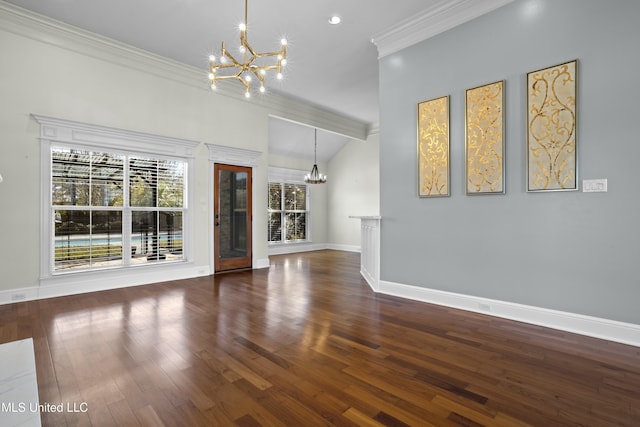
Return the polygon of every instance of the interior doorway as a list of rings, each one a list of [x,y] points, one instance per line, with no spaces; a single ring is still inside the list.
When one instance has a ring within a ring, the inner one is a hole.
[[[248,167],[215,163],[214,168],[214,267],[216,273],[232,270],[252,268],[252,194],[251,190],[252,176],[252,169]]]

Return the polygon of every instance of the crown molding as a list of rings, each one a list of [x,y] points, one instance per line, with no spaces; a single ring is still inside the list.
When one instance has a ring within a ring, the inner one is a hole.
[[[442,0],[415,16],[401,22],[372,37],[371,42],[375,44],[378,50],[379,58],[389,55],[446,31],[512,2],[514,0]]]
[[[195,78],[200,77],[201,81],[206,83],[207,77],[198,69],[149,52],[53,19],[2,1],[0,1],[0,28],[17,35],[97,59],[189,84],[195,84]]]
[[[181,63],[170,59],[64,23],[0,0],[0,29],[20,36],[124,67],[210,92],[207,67],[200,68]],[[268,91],[265,95],[255,96],[248,100],[244,97],[244,90],[240,90],[233,84],[219,86],[215,93],[211,93],[212,98],[222,96],[249,103],[267,109],[269,114],[274,114],[295,121],[305,123],[361,140],[366,139],[368,124],[314,104],[281,94],[276,91]]]
[[[378,134],[380,133],[380,122],[370,123],[367,129],[367,137]]]
[[[289,121],[300,123],[356,139],[363,140],[367,139],[369,124],[346,116],[313,104],[289,97],[278,94],[270,90],[265,96],[258,96],[254,97],[249,101],[244,101],[255,103],[269,109],[269,115]],[[244,98],[243,91],[236,91]]]

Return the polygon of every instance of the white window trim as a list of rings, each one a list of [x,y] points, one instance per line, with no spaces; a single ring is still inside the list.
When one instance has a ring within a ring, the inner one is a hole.
[[[184,262],[192,262],[193,246],[193,211],[192,206],[195,158],[195,148],[200,144],[199,142],[89,124],[33,114],[31,115],[40,125],[41,157],[41,211],[40,256],[40,278],[45,281],[61,275],[100,274],[100,270],[91,270],[54,272],[53,259],[52,221],[50,216],[51,202],[51,147],[57,144],[91,150],[100,149],[129,154],[150,155],[178,159],[187,162],[187,174],[185,184],[184,229],[185,243],[183,250]],[[166,265],[166,263],[150,263],[143,266],[131,266],[125,268],[143,268]],[[116,270],[122,270],[126,267],[117,267]]]
[[[297,184],[305,184],[304,177],[308,172],[300,170],[284,168],[274,167],[268,167],[268,180],[271,182],[277,182]]]
[[[290,241],[268,242],[268,247],[272,247],[294,245],[299,245],[308,244],[313,242],[311,233],[312,225],[311,194],[311,186],[304,182],[304,176],[309,172],[300,170],[276,167],[268,167],[268,183],[294,184],[305,185],[307,189],[306,192],[307,217],[306,224],[306,240]]]

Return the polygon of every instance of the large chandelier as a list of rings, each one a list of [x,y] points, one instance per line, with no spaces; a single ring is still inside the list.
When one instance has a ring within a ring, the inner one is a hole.
[[[265,77],[270,70],[275,70],[277,79],[283,79],[281,68],[286,65],[286,51],[287,41],[283,38],[281,41],[281,49],[278,51],[262,53],[257,52],[252,48],[247,39],[247,6],[248,0],[245,0],[245,11],[244,22],[239,25],[240,33],[240,44],[239,51],[243,57],[242,62],[238,61],[225,47],[224,40],[222,44],[219,62],[216,62],[216,58],[213,54],[209,57],[210,63],[210,68],[209,79],[211,83],[211,88],[216,90],[216,82],[220,80],[235,79],[241,82],[244,86],[246,90],[245,95],[248,99],[251,95],[251,83],[254,77],[259,81],[260,85],[259,89],[261,93],[265,93]],[[276,62],[269,65],[264,63],[267,61],[261,61],[262,58],[275,58]]]
[[[327,175],[320,174],[317,165],[316,155],[317,149],[317,128],[315,128],[314,139],[315,140],[314,145],[314,164],[310,173],[307,174],[304,178],[304,183],[315,184],[319,184],[326,183],[327,179]]]

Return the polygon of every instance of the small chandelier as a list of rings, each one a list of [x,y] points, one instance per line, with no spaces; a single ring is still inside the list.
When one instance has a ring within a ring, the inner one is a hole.
[[[262,53],[257,52],[252,48],[247,39],[247,6],[248,0],[245,0],[245,11],[244,22],[239,25],[240,33],[240,45],[239,50],[243,57],[242,62],[238,61],[225,47],[224,41],[222,42],[221,53],[218,64],[214,55],[209,56],[210,68],[209,79],[211,83],[211,88],[216,90],[216,80],[237,79],[243,84],[246,90],[245,97],[249,98],[251,94],[250,90],[252,81],[254,76],[260,83],[260,92],[265,93],[264,80],[268,70],[276,70],[276,75],[277,79],[282,79],[282,75],[281,68],[286,65],[286,51],[287,41],[283,38],[281,41],[281,49],[278,51]],[[266,58],[269,57],[276,57],[276,63],[271,65],[259,65],[261,58]],[[219,71],[228,69],[232,72],[229,74],[220,75]]]
[[[317,149],[317,128],[314,128],[315,133],[314,140],[315,138],[314,147],[314,164],[312,168],[311,172],[304,177],[304,182],[311,184],[321,184],[326,183],[327,176],[319,173],[317,165],[316,157]]]

